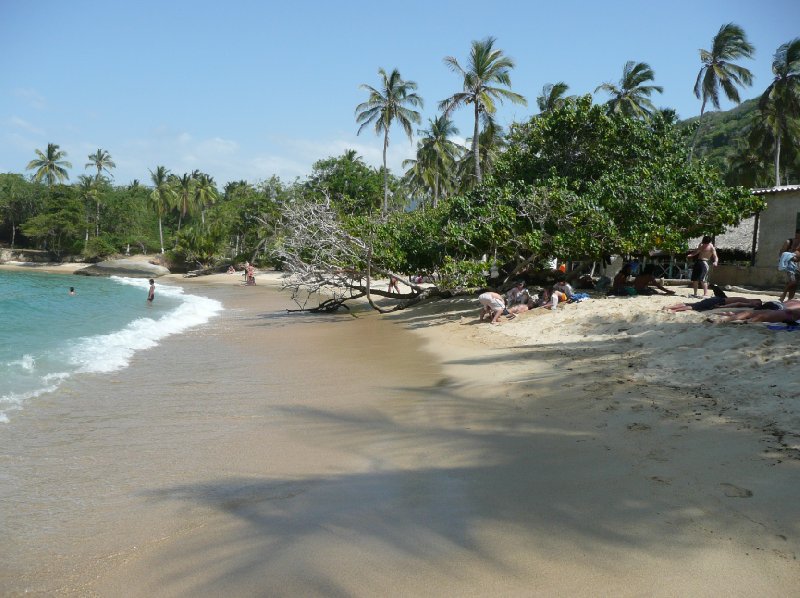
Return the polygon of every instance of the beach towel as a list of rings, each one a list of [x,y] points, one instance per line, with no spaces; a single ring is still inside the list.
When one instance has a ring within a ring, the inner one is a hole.
[[[590,298],[588,294],[586,293],[573,293],[572,297],[569,299],[568,303],[575,303],[584,301]]]
[[[768,329],[778,331],[785,331],[789,332],[799,330],[800,328],[800,324],[768,324],[767,327]]]

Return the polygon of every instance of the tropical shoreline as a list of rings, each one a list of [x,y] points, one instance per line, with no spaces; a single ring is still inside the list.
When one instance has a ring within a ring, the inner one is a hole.
[[[0,587],[15,593],[27,588],[83,595],[192,595],[280,593],[373,595],[379,593],[471,595],[590,594],[791,594],[796,583],[800,512],[796,501],[797,383],[774,373],[798,362],[793,335],[756,326],[712,325],[695,313],[667,314],[657,309],[674,298],[596,299],[556,311],[531,312],[495,327],[477,323],[478,303],[469,297],[440,301],[383,317],[365,310],[356,317],[286,313],[290,300],[274,291],[280,274],[262,273],[255,288],[242,286],[240,276],[169,277],[189,291],[222,300],[228,309],[221,318],[142,354],[125,372],[66,386],[62,395],[78,402],[67,407],[55,395],[41,401],[50,414],[36,429],[66,435],[60,462],[12,453],[12,463],[22,459],[57,477],[66,463],[75,483],[61,488],[66,501],[102,484],[99,508],[72,522],[83,535],[106,525],[95,539],[62,537],[62,558],[30,553],[41,587],[23,576],[0,576]],[[116,406],[93,400],[113,388]],[[766,390],[760,380],[766,375],[775,386]]]

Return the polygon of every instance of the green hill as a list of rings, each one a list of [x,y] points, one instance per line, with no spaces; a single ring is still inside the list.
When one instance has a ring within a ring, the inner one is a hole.
[[[743,102],[731,110],[707,112],[703,115],[697,137],[694,155],[705,158],[726,173],[728,166],[728,160],[736,154],[738,149],[747,145],[748,132],[757,115],[757,99],[751,99]],[[687,126],[697,122],[699,117],[693,117],[679,122],[679,126]]]

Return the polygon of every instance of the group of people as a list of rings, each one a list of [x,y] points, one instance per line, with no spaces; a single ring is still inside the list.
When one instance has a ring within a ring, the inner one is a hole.
[[[525,286],[524,281],[518,281],[504,296],[496,292],[488,291],[481,294],[478,299],[482,306],[479,321],[486,319],[492,324],[496,324],[502,314],[512,319],[518,314],[539,307],[548,307],[552,310],[556,310],[559,302],[566,302],[574,300],[577,296],[571,285],[566,282],[565,276],[561,275],[552,287],[543,289],[540,294],[532,294]]]
[[[704,236],[697,248],[687,253],[694,261],[691,277],[693,296],[698,297],[699,286],[703,288],[703,299],[693,303],[680,303],[663,308],[670,312],[693,311],[704,311],[721,308],[748,308],[742,311],[722,313],[722,321],[739,322],[743,321],[797,324],[800,320],[800,300],[794,300],[800,268],[800,245],[796,239],[790,238],[785,241],[779,252],[778,269],[786,274],[786,284],[779,301],[766,301],[744,297],[728,297],[719,286],[712,286],[713,297],[708,297],[710,267],[718,265],[718,256],[710,236]],[[571,300],[576,295],[562,274],[552,289],[546,289],[537,295],[531,295],[521,280],[504,296],[491,291],[479,295],[481,306],[480,320],[487,318],[494,325],[503,314],[511,318],[521,312],[538,307],[549,306],[555,310],[559,302]],[[664,294],[674,295],[676,291],[666,288],[655,276],[655,267],[650,264],[641,269],[637,260],[624,264],[611,283],[607,294],[620,296]]]

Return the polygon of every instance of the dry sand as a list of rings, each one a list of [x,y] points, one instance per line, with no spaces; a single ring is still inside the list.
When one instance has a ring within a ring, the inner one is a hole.
[[[657,309],[676,298],[606,298],[529,313],[495,327],[478,323],[478,301],[460,297],[389,315],[330,316],[286,315],[287,300],[263,283],[277,278],[262,275],[256,288],[240,286],[240,276],[218,275],[194,279],[171,277],[190,290],[221,299],[230,310],[203,330],[167,340],[123,372],[64,390],[74,399],[67,408],[53,397],[50,416],[16,422],[14,442],[27,443],[36,429],[66,427],[61,451],[76,475],[91,476],[62,491],[72,510],[49,530],[56,547],[20,547],[19,575],[0,579],[0,588],[108,596],[490,596],[570,595],[593,596],[791,596],[800,585],[800,439],[799,332],[770,331],[763,325],[714,325],[697,313],[667,314]],[[64,461],[50,462],[41,455],[22,464],[55,476]],[[111,387],[115,405],[91,400]],[[88,501],[87,488],[101,491]]]

